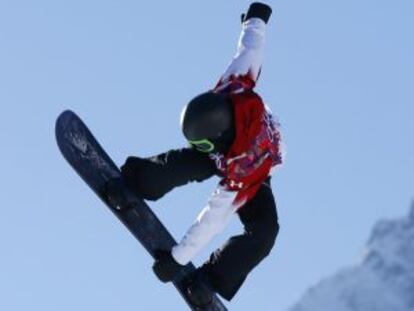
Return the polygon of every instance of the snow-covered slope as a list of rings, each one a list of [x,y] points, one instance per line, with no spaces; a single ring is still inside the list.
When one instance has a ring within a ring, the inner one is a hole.
[[[345,269],[333,276],[322,281],[307,292],[296,305],[288,311],[414,311],[414,203],[407,217],[395,220],[383,220],[377,223],[367,244],[365,253],[362,262],[356,266]]]

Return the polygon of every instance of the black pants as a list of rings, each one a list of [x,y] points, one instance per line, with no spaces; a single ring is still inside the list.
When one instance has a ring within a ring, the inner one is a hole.
[[[244,227],[244,232],[240,235],[232,237],[219,249],[212,254],[209,259],[200,269],[204,271],[212,286],[221,296],[228,300],[232,299],[248,275],[270,252],[274,244],[279,228],[276,206],[271,187],[269,178],[260,188],[255,197],[238,210],[239,217]],[[141,197],[148,200],[157,200],[174,188],[194,181],[200,182],[209,178],[217,173],[214,162],[207,155],[190,148],[186,148],[167,152],[154,157],[148,158],[129,157],[121,169],[123,177],[130,188]]]

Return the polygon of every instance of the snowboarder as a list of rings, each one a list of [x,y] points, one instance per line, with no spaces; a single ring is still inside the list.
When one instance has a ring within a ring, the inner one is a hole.
[[[188,278],[188,295],[195,304],[202,306],[210,303],[212,291],[228,300],[232,299],[248,275],[270,252],[274,244],[279,228],[276,206],[270,183],[270,170],[282,162],[280,143],[281,138],[278,123],[257,93],[253,91],[261,70],[266,25],[271,15],[272,9],[266,4],[256,2],[251,4],[246,14],[242,14],[242,31],[236,55],[214,89],[196,97],[187,104],[182,113],[181,120],[182,131],[190,146],[185,148],[174,150],[148,158],[129,157],[121,168],[123,180],[131,190],[141,197],[148,200],[157,200],[174,188],[194,181],[201,182],[215,175],[221,176],[221,181],[197,219],[179,243],[171,249],[158,251],[153,269],[158,278],[163,282],[173,281],[179,270],[188,263],[219,233],[223,230],[236,213],[239,217],[245,229],[242,234],[231,238]]]

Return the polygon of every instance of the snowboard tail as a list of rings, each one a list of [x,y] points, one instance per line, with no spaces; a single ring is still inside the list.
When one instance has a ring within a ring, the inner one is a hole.
[[[121,177],[121,173],[119,169],[96,140],[88,128],[78,116],[73,112],[68,110],[64,112],[57,118],[55,132],[58,146],[62,154],[67,161],[85,182],[107,206],[128,229],[133,235],[144,247],[153,258],[156,250],[163,249],[170,249],[177,243],[172,236],[150,208],[145,201],[139,198],[127,189],[129,195],[134,198],[134,204],[130,206],[118,206],[106,197],[105,190],[106,183],[111,179]],[[190,263],[182,270],[173,283],[176,288],[188,305],[194,311],[228,311],[216,294],[213,298],[213,302],[209,306],[202,308],[192,305],[186,294],[186,289],[184,285],[184,277],[196,269],[194,265]]]

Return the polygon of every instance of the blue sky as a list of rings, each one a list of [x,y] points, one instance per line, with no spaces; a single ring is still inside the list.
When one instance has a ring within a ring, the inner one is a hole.
[[[120,164],[129,154],[150,155],[185,144],[178,126],[181,107],[195,95],[213,86],[233,55],[240,30],[239,15],[249,5],[247,1],[115,1],[1,0],[0,5],[0,127],[2,175],[0,182],[2,209],[0,220],[0,309],[9,311],[38,310],[185,310],[184,304],[172,288],[159,283],[151,273],[149,256],[72,171],[60,155],[54,140],[54,122],[60,111],[70,108],[81,115],[116,162]],[[380,218],[404,215],[413,197],[414,70],[413,1],[309,1],[268,1],[276,11],[268,30],[266,57],[258,90],[281,120],[287,149],[287,162],[275,176],[273,185],[277,199],[282,229],[274,252],[254,273],[229,307],[233,310],[285,311],[312,283],[344,266],[356,262],[372,225]],[[179,189],[151,206],[177,238],[181,237],[205,203],[218,180]],[[241,228],[236,220],[195,262],[200,264],[208,253]]]

